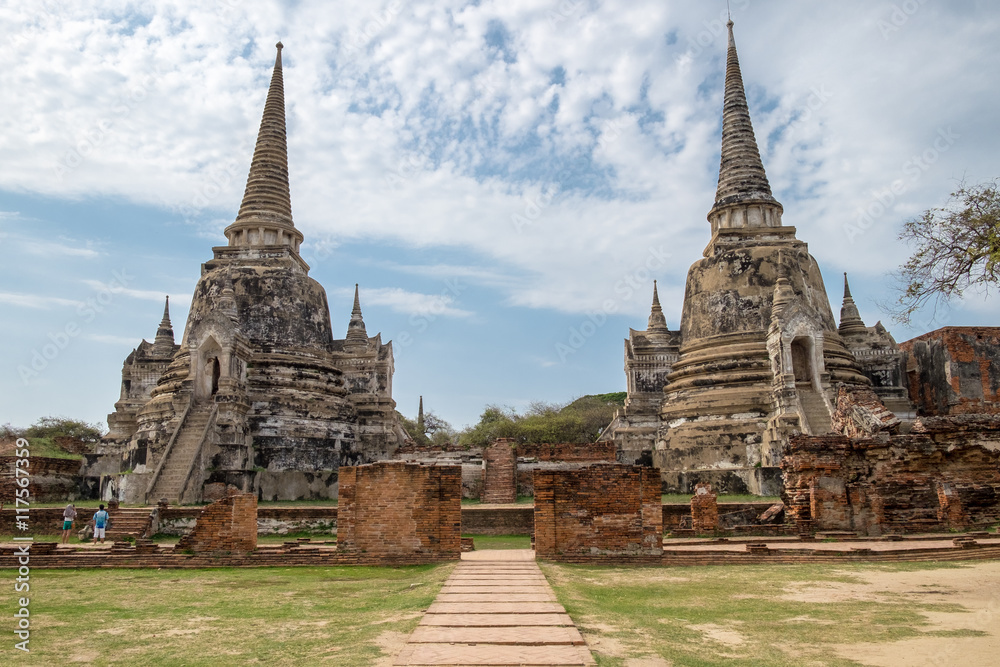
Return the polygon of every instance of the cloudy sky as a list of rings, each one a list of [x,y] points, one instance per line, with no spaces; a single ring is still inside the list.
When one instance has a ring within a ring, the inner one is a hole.
[[[5,256],[0,269],[0,421],[23,426],[49,413],[102,421],[118,399],[121,362],[142,338],[152,340],[167,293],[178,340],[198,273],[239,206],[279,38],[283,52],[293,215],[306,240],[301,253],[328,294],[335,335],[344,336],[356,281],[369,333],[395,341],[395,396],[403,413],[414,416],[421,393],[428,408],[457,426],[475,422],[487,402],[522,408],[535,399],[560,403],[588,393],[624,390],[622,343],[630,327],[644,328],[655,278],[670,327],[678,328],[685,273],[705,247],[718,170],[722,89],[725,63],[725,2],[545,0],[280,2],[225,0],[22,2],[0,1],[0,91],[0,238]],[[1000,106],[1000,4],[986,0],[805,0],[731,0],[752,117],[775,195],[821,265],[837,313],[846,270],[865,321],[886,319],[876,304],[891,298],[891,272],[909,253],[895,238],[903,221],[945,201],[960,180],[978,182],[1000,176],[997,110]],[[944,325],[997,324],[997,300],[975,295],[945,313],[918,315],[911,329],[887,323],[899,341]]]

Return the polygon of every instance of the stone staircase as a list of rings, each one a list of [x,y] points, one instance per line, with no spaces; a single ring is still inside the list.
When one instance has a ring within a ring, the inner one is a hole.
[[[151,510],[147,508],[120,508],[110,511],[111,526],[106,532],[106,538],[113,541],[128,537],[139,538],[145,537],[151,525]]]
[[[167,498],[170,503],[180,504],[184,483],[193,460],[200,452],[204,433],[212,414],[213,402],[193,403],[186,417],[161,469],[152,492],[146,499],[150,502],[157,502],[162,498]]]
[[[808,386],[798,386],[797,392],[803,411],[802,418],[811,435],[821,435],[831,431],[831,416],[821,394]]]

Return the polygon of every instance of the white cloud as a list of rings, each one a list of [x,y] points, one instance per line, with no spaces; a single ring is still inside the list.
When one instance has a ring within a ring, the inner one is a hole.
[[[79,301],[55,297],[31,294],[0,292],[0,303],[21,307],[35,309],[49,309],[54,306],[61,307],[78,307],[84,304]]]
[[[454,307],[455,297],[449,294],[425,294],[406,290],[399,288],[375,288],[373,289],[359,289],[359,296],[363,310],[368,305],[385,306],[397,312],[409,315],[461,318],[473,317],[474,312]],[[331,291],[342,296],[353,295],[351,290],[340,288]]]
[[[17,103],[0,120],[0,188],[63,196],[107,196],[160,205],[211,230],[230,222],[239,203],[278,38],[283,38],[293,212],[307,239],[322,240],[321,254],[349,240],[373,239],[417,247],[450,246],[487,258],[497,270],[469,274],[469,279],[504,291],[510,304],[575,312],[593,311],[612,298],[621,312],[643,315],[649,295],[624,298],[619,285],[642,265],[650,248],[669,246],[672,260],[656,270],[662,290],[678,300],[685,273],[709,239],[705,218],[714,194],[726,38],[716,7],[658,0],[601,3],[410,1],[373,9],[361,0],[342,2],[335,13],[319,2],[200,3],[190,0],[167,3],[104,1],[65,6],[24,3],[0,11],[4,61],[0,84]],[[906,257],[895,236],[901,220],[942,202],[956,177],[993,178],[1000,137],[992,128],[1000,93],[986,74],[1000,67],[1000,11],[992,4],[924,3],[899,29],[883,35],[890,6],[847,0],[839,3],[770,7],[734,3],[742,65],[758,139],[776,195],[828,274],[843,269],[875,279]],[[909,160],[931,149],[942,127],[961,137],[915,173]],[[857,235],[849,233],[863,209],[881,210]],[[886,187],[907,178],[905,192],[880,205]],[[537,201],[551,187],[556,196],[543,207]]]

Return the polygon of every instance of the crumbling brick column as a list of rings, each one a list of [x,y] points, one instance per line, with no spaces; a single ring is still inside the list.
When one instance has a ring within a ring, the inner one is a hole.
[[[713,493],[711,485],[707,483],[698,483],[695,487],[695,492],[691,500],[692,528],[697,533],[706,533],[715,532],[719,527],[718,515],[717,494]]]
[[[461,558],[461,466],[431,466],[389,461],[354,467],[342,467],[339,472],[338,533],[338,551],[355,553],[374,560],[385,559],[412,562],[430,562]]]
[[[176,549],[180,551],[190,550],[195,553],[230,552],[250,552],[255,550],[257,545],[257,497],[253,494],[234,493],[207,506],[203,509],[193,530],[178,542]]]
[[[960,497],[953,485],[940,481],[936,483],[939,505],[938,516],[939,520],[950,528],[963,528],[969,525],[969,520],[964,508]]]
[[[606,561],[653,560],[662,558],[662,510],[659,469],[615,464],[596,464],[575,470],[536,470],[534,474],[535,502],[534,511],[535,549],[538,557],[556,560],[583,562],[590,560]]]
[[[491,504],[510,503],[515,503],[517,498],[516,470],[517,460],[514,439],[501,438],[489,445],[483,452],[483,483],[481,499],[483,503]]]

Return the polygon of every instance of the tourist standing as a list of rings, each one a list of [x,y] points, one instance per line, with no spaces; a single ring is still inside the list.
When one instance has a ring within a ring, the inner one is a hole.
[[[64,544],[68,543],[70,535],[77,513],[73,504],[68,504],[64,511],[63,518],[63,528],[62,543]]]
[[[95,513],[93,517],[94,527],[94,537],[95,543],[99,538],[102,545],[105,541],[105,532],[109,519],[109,515],[105,508],[104,504],[100,504],[98,512]]]

